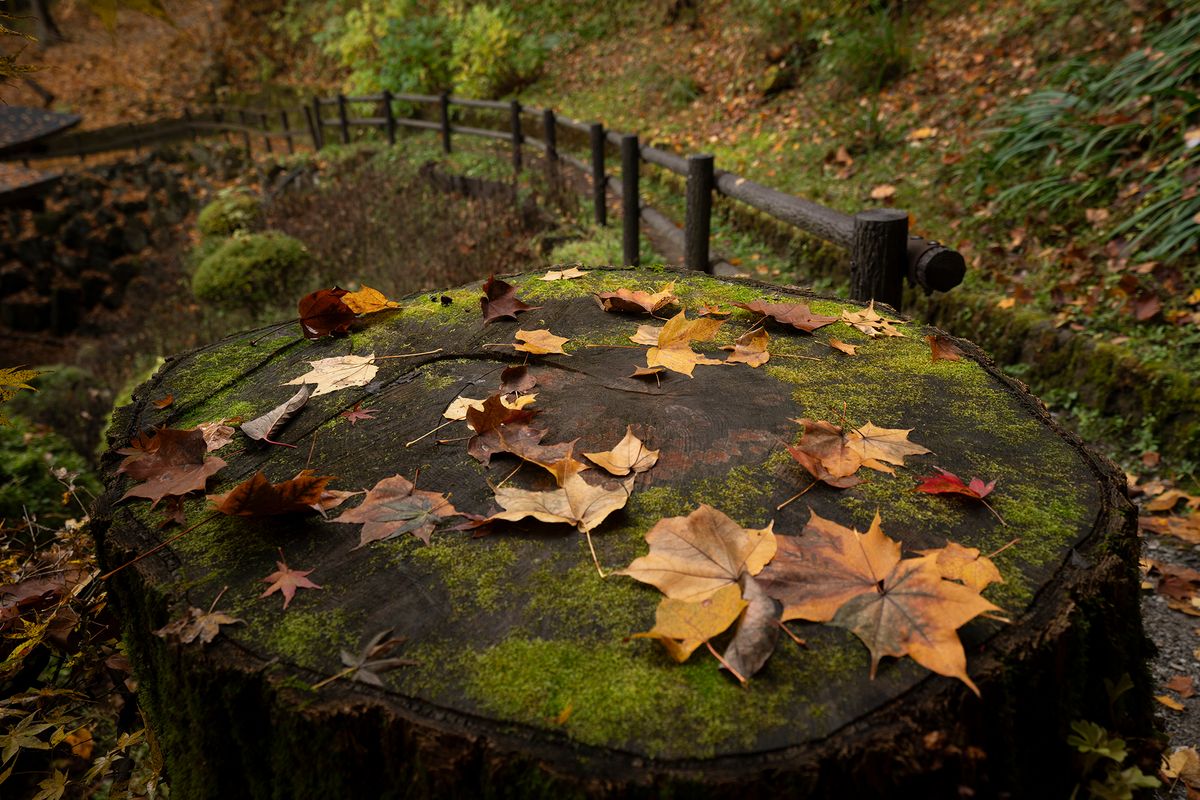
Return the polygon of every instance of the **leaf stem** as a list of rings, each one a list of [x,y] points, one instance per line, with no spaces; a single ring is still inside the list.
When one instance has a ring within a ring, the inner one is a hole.
[[[789,498],[779,505],[777,507],[777,511],[781,510],[788,505],[806,493],[818,483],[818,481],[814,480],[803,490]]]
[[[410,447],[425,438],[449,425],[456,420],[448,420],[417,438],[404,444],[406,448]]]
[[[590,531],[584,531],[585,535],[594,563],[599,574],[600,578],[604,579],[606,576],[599,562],[590,533]]]
[[[99,580],[106,580],[118,572],[172,544],[186,534],[192,531],[216,517],[220,513],[214,511],[196,523],[177,534],[137,556],[127,562],[104,574],[99,576]]]
[[[786,626],[785,622],[781,621],[777,621],[777,624],[797,645],[806,647],[807,645],[805,640],[800,638]]]
[[[408,358],[435,354],[443,351],[443,348],[438,348],[434,350],[414,353],[392,355],[376,356],[371,360],[374,361],[389,359]]]
[[[991,553],[984,557],[990,559],[1022,541],[1020,536],[1012,540]]]
[[[747,679],[743,676],[724,658],[714,649],[710,641],[706,639],[704,643],[712,655],[719,661],[721,665],[731,673],[743,686],[747,684]]]
[[[1007,526],[1007,524],[1003,518],[999,514],[987,501],[982,498],[979,498],[981,503],[995,516],[1002,525]]]
[[[268,437],[264,437],[259,440],[265,443],[295,449],[297,445],[285,443],[269,439]]]
[[[323,687],[352,673],[358,669],[358,667],[352,666],[344,669],[312,685],[310,689],[314,691],[318,690]]]
[[[818,361],[822,360],[818,357],[797,354],[793,354],[771,353],[771,357],[780,358],[792,358]]]

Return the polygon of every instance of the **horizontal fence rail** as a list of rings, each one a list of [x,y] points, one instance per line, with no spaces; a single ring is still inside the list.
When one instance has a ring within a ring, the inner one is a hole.
[[[591,180],[595,223],[606,226],[610,194],[620,202],[625,263],[637,266],[640,227],[643,222],[682,256],[684,267],[710,272],[735,273],[733,265],[712,257],[709,251],[713,197],[719,195],[850,252],[852,299],[877,300],[900,307],[905,281],[928,292],[948,291],[962,282],[966,262],[958,252],[935,241],[908,235],[908,214],[891,208],[869,209],[849,215],[715,167],[713,156],[703,154],[682,155],[641,143],[638,136],[605,129],[601,123],[579,121],[544,108],[522,106],[518,101],[485,100],[452,96],[382,92],[377,94],[312,98],[308,104],[289,108],[215,107],[176,118],[63,134],[4,156],[25,161],[85,156],[197,138],[199,134],[237,136],[248,150],[256,139],[270,153],[279,141],[291,154],[301,142],[319,151],[332,141],[352,142],[352,128],[383,130],[389,143],[395,144],[398,128],[440,132],[443,152],[451,153],[455,134],[511,142],[514,170],[522,170],[524,146],[540,151],[554,177],[563,163]],[[639,199],[640,164],[645,162],[685,180],[686,213],[683,227]],[[484,112],[504,112],[493,128],[457,123],[455,108]],[[558,129],[570,132],[576,141],[586,140],[587,159],[559,149]],[[608,155],[620,158],[618,175],[608,174]],[[416,116],[398,116],[397,105],[417,111]]]

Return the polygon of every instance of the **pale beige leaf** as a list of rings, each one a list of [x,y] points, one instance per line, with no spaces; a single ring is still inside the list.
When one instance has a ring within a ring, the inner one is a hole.
[[[660,451],[647,449],[643,441],[632,433],[632,427],[627,425],[627,432],[620,442],[609,451],[593,453],[583,453],[586,457],[613,475],[624,476],[632,472],[636,474],[646,471],[653,467],[658,459]]]
[[[646,324],[638,325],[637,333],[629,337],[634,343],[653,346],[658,346],[659,335],[662,330],[662,326],[658,326]]]
[[[310,384],[316,385],[311,397],[319,396],[348,388],[367,385],[375,376],[379,368],[374,364],[374,354],[367,356],[351,355],[327,358],[309,362],[312,368],[309,372],[283,385]]]
[[[908,441],[908,437],[913,429],[886,429],[878,427],[869,422],[847,435],[847,446],[860,454],[864,460],[874,460],[898,466],[904,466],[906,456],[926,454],[932,452],[921,445]]]
[[[516,521],[531,516],[544,522],[573,524],[582,532],[590,531],[600,524],[610,513],[624,507],[632,490],[634,478],[630,478],[614,487],[590,484],[577,474],[568,474],[559,489],[541,492],[502,487],[496,490],[495,497],[504,510],[489,518]]]
[[[647,367],[653,367],[660,366],[693,378],[694,367],[698,365],[722,365],[723,361],[706,357],[691,350],[685,343],[670,347],[651,347],[647,352]]]
[[[748,332],[739,337],[732,346],[723,346],[721,350],[732,351],[726,359],[726,363],[744,363],[756,368],[767,362],[770,356],[767,347],[769,336],[766,330],[761,328],[757,330]]]
[[[197,428],[203,433],[207,452],[212,452],[220,449],[231,442],[235,433],[235,428],[225,424],[225,419],[199,424]]]
[[[562,347],[569,339],[557,336],[545,329],[531,331],[519,330],[514,334],[515,338],[522,343],[513,345],[515,350],[526,352],[537,355],[548,354],[559,354],[568,355],[563,351]]]
[[[314,393],[314,384],[306,382],[290,399],[261,416],[244,423],[240,427],[244,434],[253,439],[260,440],[270,437],[273,431],[284,423],[297,411],[304,406]]]
[[[578,269],[577,267],[572,267],[565,270],[557,271],[548,271],[540,280],[549,282],[553,281],[575,279],[586,276],[590,272]]]
[[[858,346],[845,343],[835,338],[831,338],[828,343],[830,347],[843,353],[850,356],[856,356]]]

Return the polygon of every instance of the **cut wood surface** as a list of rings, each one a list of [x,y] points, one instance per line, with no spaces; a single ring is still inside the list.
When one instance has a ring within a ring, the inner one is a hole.
[[[937,796],[960,784],[1022,791],[1063,765],[1069,723],[1103,704],[1103,680],[1129,672],[1138,684],[1129,706],[1141,723],[1143,637],[1137,612],[1136,545],[1119,473],[1053,424],[1041,405],[967,342],[955,340],[963,359],[932,361],[925,326],[901,323],[902,336],[871,338],[842,321],[807,334],[767,319],[769,361],[764,366],[700,364],[691,378],[675,372],[628,378],[646,363],[646,348],[629,340],[652,316],[602,310],[592,294],[626,288],[655,292],[669,281],[688,314],[713,304],[732,314],[713,340],[692,345],[714,360],[762,318],[732,304],[809,302],[814,313],[836,316],[863,306],[762,284],[659,269],[594,269],[580,279],[545,282],[537,274],[508,278],[532,310],[484,325],[478,285],[408,297],[399,308],[363,316],[346,336],[307,341],[296,326],[247,332],[170,360],[115,418],[109,444],[119,448],[151,425],[184,428],[236,416],[250,421],[288,400],[313,360],[374,354],[378,371],[367,384],[315,396],[270,438],[296,447],[267,445],[239,436],[219,454],[229,465],[208,481],[209,494],[223,494],[259,471],[278,483],[309,467],[339,490],[360,491],[399,474],[473,515],[495,514],[494,486],[552,490],[551,475],[508,454],[493,455],[487,467],[468,454],[465,422],[444,423],[443,413],[460,394],[480,400],[498,391],[504,367],[528,363],[544,444],[577,440],[575,454],[609,451],[631,430],[660,454],[657,464],[636,476],[628,504],[590,532],[598,561],[609,572],[648,552],[644,536],[657,521],[711,504],[742,526],[796,536],[812,513],[865,532],[875,514],[908,554],[956,542],[994,556],[1004,581],[983,591],[1012,623],[980,617],[959,630],[980,700],[960,681],[930,673],[910,659],[884,659],[872,681],[868,651],[849,631],[827,625],[789,622],[804,647],[783,637],[766,666],[742,687],[701,646],[686,664],[675,664],[654,640],[628,638],[653,626],[659,591],[625,576],[598,577],[586,538],[569,525],[500,521],[483,537],[440,524],[427,545],[410,534],[360,547],[360,526],[331,521],[360,498],[320,515],[205,519],[211,508],[198,494],[184,503],[190,531],[168,547],[113,575],[112,588],[174,791],[186,797],[353,797],[487,792],[525,796],[699,787],[708,795],[807,790],[824,797],[922,787]],[[912,429],[911,440],[931,450],[847,490],[820,484],[778,509],[813,480],[784,447],[798,441],[801,417],[849,425]],[[96,515],[103,562],[110,570],[179,531],[156,529],[163,514],[139,499],[116,502],[133,484],[108,461],[109,492]],[[390,654],[416,662],[380,673],[381,687],[343,678],[310,688],[345,670],[339,651],[354,653],[385,629],[406,640]],[[222,591],[217,607],[244,622],[226,626],[208,646],[168,644],[151,633],[194,607],[206,610]],[[987,503],[914,491],[936,468],[997,483]],[[286,564],[323,588],[299,590],[285,611],[278,595],[260,598],[282,550]],[[566,339],[565,355],[530,355],[512,349],[516,330],[546,329]],[[858,346],[855,357],[831,349],[830,339]],[[374,417],[346,419],[357,403]],[[161,410],[152,403],[169,393],[175,402]]]

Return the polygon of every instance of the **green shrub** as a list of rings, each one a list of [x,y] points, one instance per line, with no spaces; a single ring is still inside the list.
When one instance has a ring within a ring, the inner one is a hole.
[[[65,485],[57,480],[51,470],[60,468],[79,475],[75,482],[94,494],[100,489],[94,478],[85,473],[86,464],[66,440],[45,428],[36,426],[15,415],[10,426],[0,426],[0,518],[9,529],[22,525],[26,513],[37,518],[40,525],[52,528],[59,527],[66,519],[82,517],[84,511],[65,494]],[[80,492],[80,500],[86,504],[90,499],[87,492]]]
[[[459,19],[453,41],[451,62],[454,69],[454,90],[466,96],[492,98],[514,92],[535,79],[540,71],[546,55],[546,49],[541,41],[520,31],[511,11],[503,6],[491,7],[478,3]]]
[[[197,228],[204,237],[230,236],[236,232],[250,230],[259,219],[261,214],[261,204],[259,199],[245,192],[222,190],[215,199],[205,206],[199,213],[197,219]]]
[[[311,276],[311,258],[303,243],[283,233],[269,231],[264,233],[244,234],[227,239],[199,263],[192,279],[192,290],[198,299],[223,308],[248,310],[290,304],[294,299],[291,294]]]

